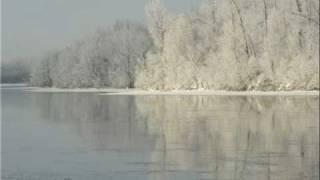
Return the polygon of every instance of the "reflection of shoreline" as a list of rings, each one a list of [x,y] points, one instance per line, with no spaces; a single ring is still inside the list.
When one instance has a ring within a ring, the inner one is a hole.
[[[142,163],[148,169],[146,173],[150,179],[173,179],[177,176],[191,175],[187,178],[198,177],[205,179],[295,179],[310,179],[319,177],[319,137],[319,97],[305,96],[252,96],[248,97],[242,96],[108,96],[100,96],[92,94],[72,93],[48,93],[33,93],[34,106],[44,119],[63,124],[76,131],[79,136],[92,150],[102,153],[106,151],[129,152],[133,151],[145,155],[147,159],[130,163],[136,166]]]
[[[148,140],[140,130],[137,123],[134,122],[135,112],[135,102],[133,97],[103,97],[88,93],[32,93],[34,106],[40,115],[40,119],[53,123],[62,124],[77,134],[81,140],[90,150],[103,153],[105,151],[129,151],[126,149],[137,149],[142,146],[144,140]]]
[[[178,172],[189,172],[193,170],[205,179],[296,179],[307,179],[319,177],[318,167],[319,149],[319,131],[318,126],[319,112],[318,108],[319,98],[291,97],[202,97],[198,96],[188,97],[153,97],[142,97],[137,100],[139,112],[147,116],[151,134],[159,134],[156,145],[157,151],[152,152],[151,161],[162,162],[161,166],[151,167],[153,172],[151,179],[165,179],[172,176]]]

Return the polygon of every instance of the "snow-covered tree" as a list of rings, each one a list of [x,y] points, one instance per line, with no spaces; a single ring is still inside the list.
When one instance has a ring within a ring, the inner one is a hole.
[[[32,70],[31,75],[30,81],[31,85],[45,87],[51,87],[53,84],[52,75],[56,73],[57,72],[54,72],[56,68],[55,69],[55,64],[58,60],[58,57],[59,53],[57,52],[50,52],[46,54],[44,58],[39,61]]]
[[[154,43],[156,47],[157,47],[162,51],[164,47],[164,42],[167,29],[169,25],[170,17],[166,9],[161,2],[161,0],[149,0],[146,6],[146,17],[149,30],[150,33]]]
[[[197,88],[239,90],[250,90],[254,89],[267,90],[319,89],[319,29],[319,2],[315,0],[304,1],[300,0],[289,0],[277,1],[263,0],[259,1],[251,0],[207,0],[196,10],[187,14],[169,14],[159,0],[150,0],[146,7],[146,14],[150,33],[156,46],[159,50],[152,54],[148,60],[152,62],[141,73],[138,78],[150,77],[143,85],[143,79],[138,79],[141,87],[154,89],[192,89]]]
[[[119,21],[112,26],[98,31],[92,36],[81,40],[53,55],[46,56],[32,75],[33,84],[43,86],[53,86],[66,88],[87,87],[96,87],[135,88],[168,90],[177,89],[262,90],[310,90],[319,89],[319,0],[283,0],[279,1],[269,0],[204,0],[200,7],[188,13],[180,14],[175,14],[168,11],[160,0],[149,0],[145,6],[147,28],[142,24],[126,21]]]
[[[64,88],[72,88],[103,87],[115,87],[119,88],[134,87],[135,81],[135,71],[137,66],[144,63],[146,54],[151,47],[152,43],[147,30],[143,25],[137,23],[126,21],[119,21],[111,27],[97,31],[94,35],[83,39],[63,49],[57,54],[50,54],[42,60],[38,67],[36,67],[33,77],[32,84],[40,86],[52,86]]]

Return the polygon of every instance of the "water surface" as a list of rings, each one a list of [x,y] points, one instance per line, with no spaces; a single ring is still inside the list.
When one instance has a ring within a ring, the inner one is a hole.
[[[45,93],[24,91],[19,88],[3,88],[2,92],[2,179],[7,180],[122,180],[145,180],[149,179],[170,180],[282,180],[319,180],[319,96],[173,96],[103,96],[92,93]]]

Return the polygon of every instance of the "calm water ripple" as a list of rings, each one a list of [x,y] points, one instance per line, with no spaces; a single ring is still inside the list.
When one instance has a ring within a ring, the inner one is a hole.
[[[100,96],[93,93],[37,93],[24,91],[18,89],[2,89],[2,160],[1,175],[4,180],[102,180],[108,179],[117,180],[142,180],[146,179],[173,180],[271,180],[319,180],[319,96],[238,96],[104,96]]]

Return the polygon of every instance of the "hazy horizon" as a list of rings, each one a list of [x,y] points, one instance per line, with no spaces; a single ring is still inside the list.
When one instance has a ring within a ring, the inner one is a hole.
[[[113,23],[117,20],[128,20],[144,22],[144,8],[145,0],[138,0],[134,2],[122,0],[70,0],[66,1],[62,0],[30,0],[26,1],[18,0],[2,0],[2,61],[9,61],[18,58],[37,58],[47,51],[54,49],[60,49],[85,36],[95,32],[97,28],[107,26]],[[165,5],[172,11],[182,12],[187,11],[197,6],[200,1],[194,0],[178,0],[172,1],[168,0],[164,0]]]

